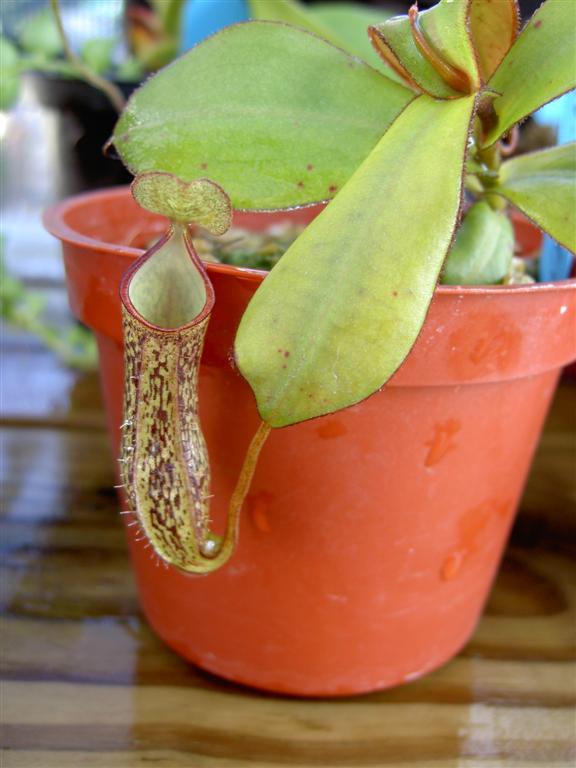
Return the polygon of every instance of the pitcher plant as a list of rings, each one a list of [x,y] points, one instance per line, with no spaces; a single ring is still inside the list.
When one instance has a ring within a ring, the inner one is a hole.
[[[379,70],[310,32],[281,22],[294,17],[295,3],[276,0],[276,22],[256,21],[230,26],[200,44],[151,79],[132,96],[114,131],[113,142],[126,165],[137,175],[133,191],[140,204],[171,219],[169,231],[128,273],[122,287],[126,349],[126,418],[121,461],[130,504],[159,557],[191,573],[206,573],[222,565],[232,553],[240,510],[260,450],[268,432],[349,407],[378,391],[402,364],[418,337],[438,281],[457,283],[501,283],[510,271],[514,243],[507,211],[511,204],[573,253],[576,247],[576,155],[574,143],[508,159],[519,121],[575,86],[574,8],[563,0],[546,0],[520,33],[517,0],[442,0],[423,13],[414,4],[409,13],[369,27],[367,33],[380,59]],[[324,202],[327,206],[289,248],[258,289],[239,326],[234,349],[235,363],[254,391],[262,423],[250,447],[230,507],[227,531],[220,538],[209,530],[209,463],[198,420],[196,381],[204,334],[213,302],[213,291],[193,248],[187,224],[192,222],[220,235],[230,224],[231,208],[253,211],[290,209]]]

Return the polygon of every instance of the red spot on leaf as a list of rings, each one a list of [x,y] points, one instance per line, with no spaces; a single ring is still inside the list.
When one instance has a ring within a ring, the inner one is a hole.
[[[284,356],[285,358],[286,356],[286,358],[290,356],[290,351],[287,350],[283,352]]]
[[[337,191],[338,186],[333,184],[328,187],[328,189],[329,193],[333,193]]]
[[[540,20],[538,20],[534,22],[534,27],[535,29],[539,29],[541,27],[542,23],[542,21]]]

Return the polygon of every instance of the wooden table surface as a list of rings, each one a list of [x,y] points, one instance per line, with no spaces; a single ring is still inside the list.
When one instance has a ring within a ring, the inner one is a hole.
[[[183,662],[152,634],[140,615],[113,489],[112,466],[95,375],[68,372],[30,338],[7,333],[3,344],[1,433],[3,650],[2,763],[3,768],[128,768],[134,766],[174,767],[383,766],[430,768],[474,768],[482,766],[574,766],[574,697],[575,566],[569,555],[576,522],[576,382],[564,382],[558,392],[527,489],[513,539],[484,616],[471,642],[455,660],[426,678],[397,689],[343,700],[305,701],[265,695],[218,680]]]

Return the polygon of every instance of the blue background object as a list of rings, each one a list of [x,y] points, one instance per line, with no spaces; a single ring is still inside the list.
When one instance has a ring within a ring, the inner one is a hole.
[[[200,41],[224,27],[236,23],[249,20],[249,11],[245,0],[189,0],[184,7],[181,51],[184,52]]]

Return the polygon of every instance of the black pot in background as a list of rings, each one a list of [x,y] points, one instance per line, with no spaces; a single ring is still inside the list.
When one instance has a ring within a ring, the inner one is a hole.
[[[85,81],[42,72],[29,72],[24,75],[28,84],[39,104],[53,114],[57,128],[48,138],[50,155],[54,161],[55,189],[59,199],[84,191],[128,183],[133,178],[118,159],[103,156],[103,148],[113,131],[118,115],[106,95]],[[138,83],[116,83],[126,97],[137,87]]]

